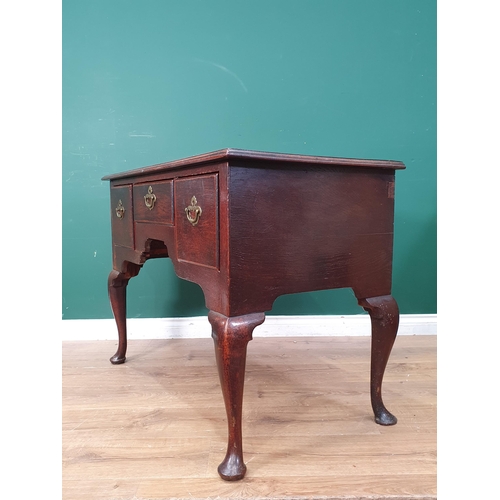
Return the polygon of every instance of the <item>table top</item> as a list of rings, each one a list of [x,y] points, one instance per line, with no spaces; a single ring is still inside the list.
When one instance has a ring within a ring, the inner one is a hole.
[[[275,164],[280,163],[311,165],[318,165],[336,167],[340,166],[345,167],[358,167],[396,170],[405,169],[405,164],[399,161],[368,159],[359,159],[319,156],[288,154],[247,150],[230,148],[227,148],[211,152],[176,160],[105,176],[101,180],[109,180],[120,179],[137,175],[151,174],[155,174],[174,169],[204,164],[221,161],[234,160],[242,160],[247,162],[247,166],[251,167],[253,161]]]

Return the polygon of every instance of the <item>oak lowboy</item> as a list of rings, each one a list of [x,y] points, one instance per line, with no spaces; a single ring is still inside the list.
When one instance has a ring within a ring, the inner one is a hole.
[[[169,257],[179,277],[199,284],[204,292],[227,415],[228,429],[228,445],[226,457],[218,468],[219,475],[226,480],[242,479],[246,471],[242,453],[241,421],[246,350],[254,328],[262,323],[277,297],[284,294],[345,287],[351,287],[359,303],[370,314],[372,327],[371,382],[371,400],[376,422],[383,425],[395,425],[396,419],[384,406],[381,394],[382,377],[397,333],[399,318],[398,306],[391,294],[395,179],[395,171],[406,167],[400,162],[281,154],[232,149],[214,152],[103,177],[110,182],[113,260],[108,286],[111,305],[118,328],[119,342],[117,351],[111,359],[112,364],[124,363],[127,346],[126,321],[126,287],[129,279],[137,275],[145,261],[151,258]]]

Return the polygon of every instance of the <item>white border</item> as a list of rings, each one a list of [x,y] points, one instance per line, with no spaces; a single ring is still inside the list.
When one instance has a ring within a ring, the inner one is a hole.
[[[266,316],[265,322],[254,330],[254,337],[290,337],[313,336],[368,336],[371,332],[370,319],[368,315],[331,315],[273,316]],[[180,318],[127,318],[127,336],[129,340],[140,339],[166,339],[209,338],[211,334],[211,328],[206,316]],[[85,320],[62,320],[61,336],[63,341],[94,340],[117,340],[117,331],[114,319],[89,319]],[[400,316],[399,335],[437,335],[437,314],[405,314]]]

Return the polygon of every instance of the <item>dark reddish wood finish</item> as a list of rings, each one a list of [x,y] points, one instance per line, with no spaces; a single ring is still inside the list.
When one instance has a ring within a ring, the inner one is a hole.
[[[133,233],[133,227],[134,221],[132,209],[132,194],[131,185],[124,185],[126,186],[114,187],[111,188],[110,198],[112,207],[115,212],[112,216],[112,233],[113,245],[118,245],[129,248],[133,248],[134,244]],[[121,218],[118,218],[116,214],[116,207],[121,206],[123,206],[123,213]]]
[[[173,215],[174,211],[173,206],[173,180],[164,182],[140,183],[134,185],[133,190],[133,195],[135,200],[140,201],[134,205],[134,222],[153,222],[159,224],[174,225]],[[156,199],[152,209],[148,208],[143,200],[148,194],[149,187]]]
[[[265,319],[264,313],[259,313],[230,318],[210,310],[208,318],[212,326],[212,336],[214,340],[216,357],[219,375],[226,408],[228,427],[228,443],[226,457],[217,469],[222,479],[231,480],[237,480],[242,478],[247,470],[243,460],[241,423],[244,381],[247,345],[252,338],[252,333],[255,327],[263,323]]]
[[[388,411],[383,403],[381,391],[383,375],[396,337],[399,323],[399,311],[398,306],[394,298],[390,295],[359,300],[359,304],[370,313],[372,328],[371,365],[370,387],[371,397],[371,402],[375,417],[375,421],[379,424],[384,425],[393,425],[397,423],[397,418]]]
[[[126,320],[126,288],[130,278],[137,275],[141,267],[132,263],[125,263],[124,268],[121,272],[114,269],[110,272],[108,279],[108,287],[109,297],[114,317],[117,325],[119,340],[117,351],[110,359],[112,364],[120,364],[125,362],[126,358],[127,341]]]
[[[210,174],[176,180],[175,187],[176,239],[177,257],[179,261],[219,269],[218,226],[218,174]],[[191,201],[194,194],[196,194],[196,206],[202,207],[202,213],[195,226],[188,220],[185,208],[191,206]]]
[[[241,416],[246,349],[254,328],[261,323],[277,297],[284,294],[351,286],[362,308],[369,312],[372,324],[371,399],[376,422],[383,425],[393,425],[397,420],[383,405],[381,393],[383,375],[397,332],[399,315],[397,303],[391,295],[395,170],[405,168],[401,162],[305,156],[227,149],[211,153],[104,177],[111,182],[111,206],[113,249],[113,267],[108,284],[110,299],[119,334],[118,351],[110,360],[115,364],[124,362],[126,353],[126,287],[130,278],[136,275],[147,258],[170,257],[178,277],[198,283],[203,289],[213,331],[217,361],[228,418],[228,452],[218,472],[226,480],[241,479],[245,473],[242,451]],[[155,197],[154,207],[145,206],[149,185]]]

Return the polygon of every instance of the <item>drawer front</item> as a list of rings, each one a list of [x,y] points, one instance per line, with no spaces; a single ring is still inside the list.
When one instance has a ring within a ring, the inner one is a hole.
[[[173,225],[173,181],[167,181],[138,184],[134,185],[133,192],[134,217],[136,222],[153,222],[162,224]]]
[[[134,244],[133,223],[132,185],[128,185],[127,186],[111,187],[111,208],[112,234],[113,244],[133,248]]]
[[[211,174],[178,179],[175,182],[175,216],[177,255],[178,260],[219,269],[219,225],[218,202],[218,174]]]

